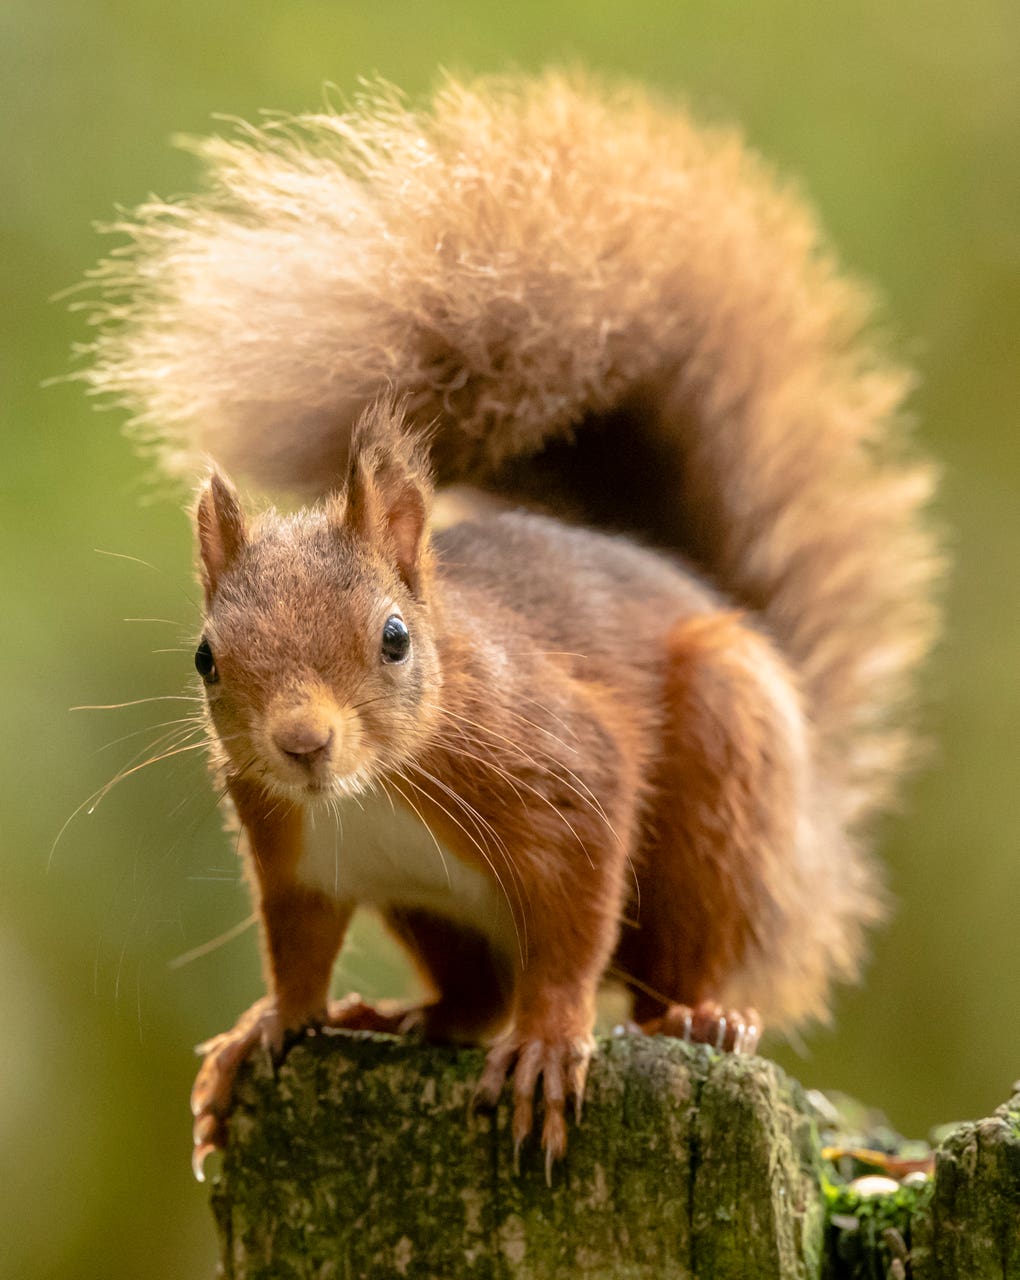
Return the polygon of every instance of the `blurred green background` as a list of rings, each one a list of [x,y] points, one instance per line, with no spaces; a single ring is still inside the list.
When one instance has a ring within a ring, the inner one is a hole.
[[[82,319],[50,296],[77,281],[103,248],[91,224],[147,196],[188,190],[197,181],[193,161],[167,144],[172,133],[208,131],[214,112],[249,118],[265,107],[295,110],[320,106],[324,80],[346,89],[374,71],[417,93],[428,88],[437,66],[476,71],[574,60],[684,94],[708,117],[741,121],[752,141],[812,194],[849,266],[882,283],[891,325],[924,377],[915,404],[925,447],[945,465],[941,510],[956,552],[947,640],[930,675],[936,755],[882,843],[899,909],[876,943],[864,985],[839,997],[836,1026],[779,1055],[806,1083],[844,1088],[885,1107],[896,1125],[921,1135],[935,1122],[989,1113],[1020,1073],[1020,1023],[1013,1015],[1020,944],[1018,599],[1020,332],[1020,9],[1013,0],[849,5],[652,0],[613,5],[378,0],[374,5],[135,0],[6,0],[0,6],[0,84],[5,103],[2,227],[3,601],[3,877],[0,889],[0,1149],[7,1174],[0,1204],[0,1274],[12,1277],[209,1277],[215,1254],[205,1195],[188,1174],[191,1044],[231,1022],[261,988],[253,932],[177,969],[168,963],[248,915],[231,845],[221,834],[200,760],[188,754],[125,780],[93,814],[73,817],[51,857],[54,836],[79,804],[150,740],[142,729],[181,714],[173,701],[107,712],[69,712],[69,706],[178,693],[189,686],[195,627],[188,526],[177,504],[154,493],[112,414],[95,416],[76,385],[39,386],[69,368],[69,346],[87,335]],[[368,928],[345,956],[339,982],[377,995],[399,979]],[[150,563],[100,556],[96,547]]]

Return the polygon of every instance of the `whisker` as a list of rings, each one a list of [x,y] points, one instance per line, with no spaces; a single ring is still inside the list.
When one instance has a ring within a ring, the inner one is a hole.
[[[558,757],[536,746],[534,751],[555,765],[559,782],[570,790],[592,809],[604,824],[611,835],[625,852],[635,888],[636,900],[639,906],[641,895],[640,882],[631,852],[620,837],[598,797],[581,777],[562,762]],[[538,759],[523,748],[519,743],[481,723],[446,708],[441,708],[441,713],[478,730],[492,739],[506,743],[525,763],[529,763],[539,770],[548,772]],[[540,729],[568,749],[575,750],[547,730],[508,708],[503,708],[508,713],[531,727]],[[466,735],[471,745],[480,748],[483,744]],[[553,804],[554,811],[560,813]],[[550,803],[547,797],[541,797]]]
[[[147,754],[161,750],[165,746],[184,742],[191,736],[201,732],[204,738],[204,726],[185,717],[185,722],[190,727],[183,727],[169,730],[146,745],[128,761],[126,767],[134,764]]]
[[[204,739],[202,741],[178,746],[163,752],[121,772],[116,777],[99,789],[98,796],[87,810],[87,814],[91,815],[106,796],[117,785],[128,777],[146,768],[170,758],[191,751],[207,748],[208,744]]]
[[[523,807],[527,808],[527,802],[515,784],[525,785],[522,780],[503,768],[490,758],[484,757],[476,751],[470,751],[460,742],[453,741],[441,733],[435,733],[432,738],[432,742],[440,747],[442,752],[453,752],[484,766],[490,769],[506,781]],[[480,751],[480,744],[471,744],[478,746]]]
[[[358,711],[376,703],[385,700],[388,695],[383,694],[363,701],[359,703],[353,704],[347,708],[350,711]]]
[[[171,720],[136,730],[121,736],[96,749],[97,754],[123,742],[150,732],[175,725],[191,724],[197,729],[205,730],[204,722],[190,717],[185,717],[175,720]]]
[[[187,701],[201,703],[204,699],[199,695],[159,695],[155,696],[131,700],[115,704],[86,704],[69,707],[69,711],[84,711],[120,709],[161,701]]]
[[[115,976],[114,987],[114,1007],[119,1013],[119,995],[122,976],[127,951],[131,935],[129,933],[125,938],[119,953]],[[136,907],[135,917],[132,923],[132,930],[134,929],[138,916],[138,910]]]
[[[391,811],[396,812],[393,800],[382,779],[374,780],[370,785],[370,789],[374,791],[377,787],[381,789],[389,802],[391,807]]]
[[[575,754],[579,753],[580,748],[564,741],[550,730],[503,705],[502,710],[528,726],[546,735],[563,748]],[[443,713],[463,721],[490,734],[499,738],[520,750],[519,744],[504,735],[499,734],[488,726],[480,723],[447,708],[442,708]]]
[[[126,617],[121,620],[126,623],[162,623],[167,625],[180,626],[184,625],[177,620],[155,617]]]
[[[136,994],[136,1001],[135,1003],[138,1029],[139,1043],[143,1042],[143,1030],[142,1009],[141,986],[142,963],[140,959],[136,968],[136,982],[135,986]]]
[[[114,558],[116,558],[135,563],[152,570],[166,577],[165,572],[150,562],[144,560],[139,557],[125,553],[120,553],[104,549],[97,548],[93,548],[94,553]]]
[[[157,862],[135,863],[132,876],[136,897],[135,909],[124,939],[124,946],[119,951],[114,947],[114,958],[116,965],[116,976],[112,983],[114,1000],[119,1008],[120,990],[125,990],[124,981],[132,961],[132,950],[139,936],[138,929],[143,917],[143,901],[141,896],[151,891],[151,875],[158,865],[173,855],[177,848],[191,837],[199,826],[206,821],[221,797],[210,794],[207,807],[203,809],[170,846],[161,853]],[[102,936],[100,936],[95,953],[93,965],[93,989],[98,994],[100,987],[103,958]],[[81,812],[83,805],[75,812]]]
[[[600,801],[584,780],[555,756],[535,746],[540,755],[553,762],[561,774],[566,774],[567,778],[560,776],[559,780],[594,810],[617,841],[622,843]],[[471,726],[508,745],[525,760],[538,768],[542,767],[536,759],[512,739],[476,721],[441,707],[441,713]],[[542,727],[504,707],[506,712],[533,728],[542,729]],[[550,733],[553,738],[567,749],[576,752],[577,748],[571,747]]]
[[[452,880],[443,849],[438,839],[419,808],[414,802],[399,786],[391,776],[390,782],[404,801],[413,811],[419,819],[432,839],[441,862],[448,883],[448,887],[452,889]],[[387,790],[384,782],[380,778],[380,785],[393,807],[392,797]]]
[[[99,548],[94,548],[94,553],[134,563],[152,570],[174,586],[180,592],[199,615],[203,612],[190,594],[181,587],[179,583],[163,570],[150,562],[133,555],[111,551]]]
[[[558,723],[563,729],[576,739],[578,735],[575,729],[565,720],[554,712],[546,705],[535,698],[518,691],[516,696],[522,700],[530,703],[536,707]]]
[[[554,763],[583,790],[592,806],[616,837],[616,834],[608,817],[597,796],[578,774],[569,768],[557,757],[539,747],[534,747],[538,752]],[[578,754],[581,749],[565,742],[543,726],[509,708],[503,708],[507,713],[528,727],[544,733],[566,749]]]
[[[203,823],[219,808],[229,791],[230,784],[226,783],[220,787],[214,789],[214,793],[208,797],[208,802],[188,827],[168,848],[165,856],[168,856],[177,850],[186,840],[190,839]],[[242,777],[244,773],[256,759],[254,752],[238,771],[237,777]],[[191,797],[186,795],[174,810],[175,814]],[[241,832],[240,824],[238,824],[238,839],[235,843],[235,857],[239,855],[238,844]]]
[[[120,781],[150,764],[186,750],[193,750],[206,744],[204,741],[178,748],[140,764],[121,771],[113,779],[94,791],[74,809],[61,826],[54,840],[47,858],[46,867],[47,875],[51,869],[54,856],[62,838],[70,825],[84,810],[90,816],[105,797]],[[133,761],[169,738],[174,738],[176,734],[170,733],[165,735],[136,755]],[[186,737],[190,731],[176,731]]]
[[[95,792],[85,803],[89,807],[85,810],[90,816],[113,788],[126,778],[142,770],[169,758],[191,751],[207,748],[211,745],[204,733],[200,741],[189,743],[185,740],[202,725],[191,729],[178,731],[167,735],[136,755],[132,760],[137,760],[139,755],[145,754],[145,750],[153,750],[168,739],[177,739],[176,743],[169,748],[137,764],[131,762],[114,777]],[[216,740],[223,743],[233,741],[239,734]]]
[[[660,991],[650,986],[615,964],[610,964],[606,971],[606,977],[615,977],[626,985],[662,1003],[665,1008],[681,1002],[664,994]]]
[[[526,916],[523,898],[515,866],[505,843],[495,830],[473,807],[454,791],[418,765],[412,763],[411,767],[438,786],[454,801],[475,824],[480,833],[485,829],[489,831],[503,852],[505,866],[511,874],[520,913],[520,924],[508,891],[496,865],[483,845],[445,805],[403,772],[399,772],[398,776],[440,809],[467,837],[485,860],[506,900],[513,922],[522,964],[526,963]],[[522,938],[521,926],[525,932]]]
[[[258,762],[258,754],[254,751],[229,777],[215,797],[215,808],[219,806],[229,793],[232,784],[244,780],[250,768]],[[234,847],[235,858],[240,858],[241,854],[240,846],[242,837],[246,832],[243,823],[238,819]],[[261,860],[253,843],[249,839],[248,844],[253,859],[258,867],[262,867]]]
[[[505,895],[506,891],[498,870],[485,847],[480,843],[478,838],[469,831],[462,820],[453,813],[440,801],[427,790],[401,771],[397,771],[397,775],[417,792],[442,811],[449,819],[471,842],[479,852],[489,867]],[[458,803],[467,815],[476,821],[470,806],[448,788],[442,788]],[[509,856],[505,844],[500,840],[506,864],[511,873],[515,870]],[[508,904],[513,912],[512,906],[507,898]]]
[[[423,777],[434,784],[459,805],[465,814],[470,817],[477,829],[484,829],[488,831],[505,857],[509,858],[509,848],[492,824],[455,790],[417,762],[412,762],[410,766]]]
[[[541,656],[562,657],[569,657],[587,660],[588,655],[567,651],[514,651],[504,654],[508,657],[537,657]]]
[[[453,753],[474,761],[488,768],[494,773],[505,780],[521,801],[522,805],[527,806],[517,789],[518,785],[524,788],[548,806],[565,825],[583,851],[591,869],[595,871],[595,865],[581,836],[573,825],[553,802],[533,785],[510,773],[494,762],[453,744],[439,740],[442,750]]]
[[[164,859],[172,855],[183,842],[191,837],[201,824],[206,821],[211,811],[215,809],[224,792],[211,797],[211,806],[204,809],[180,836],[170,846],[163,854]],[[175,968],[200,954],[210,951],[220,942],[228,939],[224,936],[198,948],[194,951],[169,962],[169,967]],[[119,1001],[119,995],[127,950],[132,936],[130,932],[118,959],[117,970],[114,986],[114,996],[115,1002]],[[140,909],[136,909],[132,930],[137,922]],[[98,971],[96,976],[98,981]]]
[[[532,765],[537,769],[541,769],[542,765],[539,760],[518,743],[483,724],[446,708],[439,708],[440,714],[487,735],[491,739],[497,742],[504,742],[524,762]],[[471,735],[460,729],[470,741]]]
[[[253,912],[243,920],[206,943],[197,946],[167,962],[167,968],[175,970],[207,955],[245,933],[258,920],[258,912]]]
[[[336,822],[336,830],[334,842],[334,897],[339,899],[340,859],[340,852],[343,841],[343,827],[342,816],[339,801],[335,798],[331,798],[328,802],[334,814]]]

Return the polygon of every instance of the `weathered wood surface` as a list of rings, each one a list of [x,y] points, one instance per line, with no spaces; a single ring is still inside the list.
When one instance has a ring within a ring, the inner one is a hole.
[[[243,1073],[222,1171],[214,1181],[213,1204],[221,1239],[221,1275],[230,1280],[368,1280],[381,1277],[490,1280],[665,1280],[672,1277],[884,1277],[898,1274],[886,1227],[893,1226],[913,1254],[905,1271],[920,1280],[1020,1276],[1020,1095],[989,1121],[957,1130],[940,1154],[934,1183],[863,1203],[827,1182],[813,1111],[799,1086],[765,1059],[734,1058],[664,1039],[622,1038],[603,1042],[591,1072],[583,1124],[572,1128],[570,1150],[548,1186],[537,1141],[525,1147],[516,1173],[506,1105],[490,1115],[473,1115],[469,1104],[483,1055],[387,1038],[325,1033],[297,1045],[275,1072],[263,1054]]]
[[[958,1127],[940,1147],[931,1195],[912,1223],[914,1280],[939,1280],[943,1277],[998,1278],[1020,1279],[1020,1090],[1014,1085],[1014,1096],[990,1118]]]

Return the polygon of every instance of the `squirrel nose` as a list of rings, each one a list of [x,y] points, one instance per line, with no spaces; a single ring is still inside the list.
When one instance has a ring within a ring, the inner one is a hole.
[[[272,740],[282,754],[300,764],[312,765],[328,754],[334,738],[334,728],[325,720],[303,714],[297,714],[278,724],[272,730]]]

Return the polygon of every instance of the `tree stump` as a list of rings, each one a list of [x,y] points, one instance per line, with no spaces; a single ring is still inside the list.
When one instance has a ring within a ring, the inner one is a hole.
[[[939,1149],[933,1188],[911,1223],[915,1280],[940,1280],[944,1277],[965,1277],[980,1280],[990,1277],[1020,1280],[1020,1082],[1016,1082],[1013,1097],[990,1118],[957,1127]]]
[[[569,1152],[548,1183],[537,1137],[524,1146],[515,1171],[508,1107],[473,1115],[470,1104],[484,1055],[387,1037],[326,1032],[304,1039],[275,1070],[265,1054],[256,1055],[240,1077],[227,1150],[212,1189],[224,1280],[370,1280],[403,1276],[425,1280],[666,1280],[673,1277],[876,1277],[911,1273],[919,1279],[1020,1275],[1020,1096],[989,1121],[957,1130],[940,1154],[935,1181],[864,1202],[830,1184],[821,1155],[814,1110],[799,1085],[765,1059],[729,1056],[664,1038],[623,1037],[603,1041],[593,1062],[582,1123],[571,1127]],[[888,1232],[912,1250],[912,1263],[898,1262]]]

